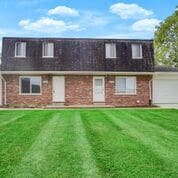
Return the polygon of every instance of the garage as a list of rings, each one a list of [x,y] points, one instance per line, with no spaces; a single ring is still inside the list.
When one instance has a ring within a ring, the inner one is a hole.
[[[168,72],[164,73],[156,73],[153,77],[153,99],[153,104],[178,104],[178,73],[171,73]]]

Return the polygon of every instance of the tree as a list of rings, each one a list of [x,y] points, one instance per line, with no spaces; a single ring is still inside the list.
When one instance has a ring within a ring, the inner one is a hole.
[[[175,11],[172,15],[168,17],[156,27],[155,35],[154,39],[154,43],[155,59],[157,64],[164,64],[170,66],[178,67],[178,6],[177,6]]]

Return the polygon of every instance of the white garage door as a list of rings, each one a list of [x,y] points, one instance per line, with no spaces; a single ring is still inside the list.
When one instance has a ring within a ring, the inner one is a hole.
[[[165,103],[176,104],[174,103],[178,104],[178,79],[174,79],[168,78],[170,79],[154,79],[153,82],[153,103],[158,104]]]

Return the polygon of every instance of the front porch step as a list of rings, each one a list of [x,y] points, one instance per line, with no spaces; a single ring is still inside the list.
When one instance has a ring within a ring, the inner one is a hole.
[[[61,102],[57,103],[53,103],[49,105],[45,106],[48,108],[53,108],[64,107],[64,102]]]
[[[109,105],[104,105],[102,104],[98,105],[100,104],[94,105],[95,104],[91,105],[70,105],[65,107],[72,108],[110,108],[115,106]]]
[[[112,108],[115,106],[109,105],[99,104],[93,105],[95,104],[91,105],[66,105],[68,106],[62,105],[55,105],[51,104],[51,105],[46,106],[46,108],[51,109],[61,109],[65,108],[63,109],[68,108]]]
[[[93,102],[93,105],[97,105],[95,106],[99,105],[103,106],[107,104],[104,102]]]

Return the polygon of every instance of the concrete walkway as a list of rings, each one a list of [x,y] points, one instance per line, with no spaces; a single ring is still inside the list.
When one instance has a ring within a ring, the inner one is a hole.
[[[178,109],[178,104],[157,104],[157,106],[159,106],[161,108],[169,108]]]

